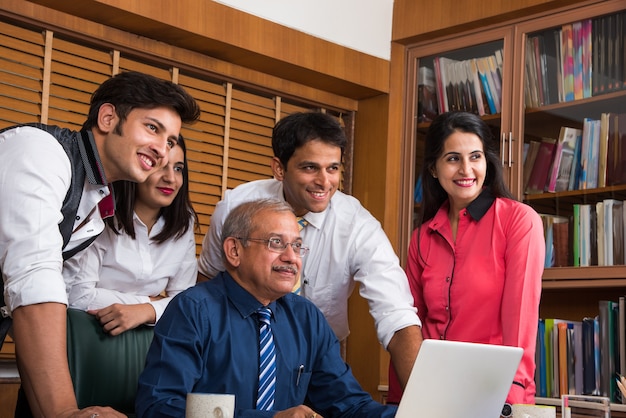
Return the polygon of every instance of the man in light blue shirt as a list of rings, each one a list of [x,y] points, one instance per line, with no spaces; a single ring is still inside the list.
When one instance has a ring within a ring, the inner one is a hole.
[[[222,255],[227,269],[212,280],[201,283],[175,297],[156,326],[154,339],[147,356],[146,367],[139,380],[136,408],[140,417],[184,417],[186,394],[192,392],[235,394],[235,417],[274,417],[282,411],[287,416],[326,417],[394,417],[396,407],[381,405],[362,389],[340,356],[339,343],[321,312],[309,301],[291,293],[307,250],[302,243],[295,217],[289,205],[280,200],[259,200],[245,203],[232,210],[223,226]],[[266,306],[272,311],[270,321],[276,352],[276,377],[274,407],[269,411],[256,410],[259,365],[259,321],[256,310]]]

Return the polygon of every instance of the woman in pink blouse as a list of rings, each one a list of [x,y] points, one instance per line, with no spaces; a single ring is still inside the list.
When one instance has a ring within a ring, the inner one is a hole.
[[[508,403],[534,403],[535,388],[534,379],[535,364],[534,360],[545,247],[542,224],[539,216],[531,207],[515,200],[505,185],[502,173],[497,145],[488,126],[479,116],[465,112],[451,112],[440,115],[432,123],[425,138],[425,153],[422,173],[423,183],[423,200],[420,216],[420,225],[414,232],[410,243],[406,271],[416,306],[423,325],[423,338],[432,338],[523,347],[524,354],[507,398]],[[398,402],[402,394],[391,366],[389,402]]]

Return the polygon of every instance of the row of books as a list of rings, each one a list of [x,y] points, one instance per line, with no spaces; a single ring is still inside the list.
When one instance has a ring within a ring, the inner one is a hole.
[[[537,397],[559,397],[564,394],[579,395],[594,395],[605,396],[615,403],[626,403],[616,385],[617,373],[626,375],[626,305],[624,297],[619,297],[618,301],[600,300],[597,317],[584,317],[581,321],[575,321],[550,318],[552,319],[539,319],[535,359],[536,363],[535,380]]]
[[[524,144],[524,190],[526,194],[590,189],[621,184],[626,184],[626,114],[603,113],[599,119],[584,118],[582,129],[562,126],[558,138],[544,138],[532,140]]]
[[[456,60],[442,56],[434,57],[433,62],[434,70],[424,66],[419,69],[418,80],[418,120],[422,122],[432,120],[433,115],[449,111],[468,111],[479,115],[496,114],[501,113],[502,89],[502,63],[503,59],[502,50],[497,50],[491,55],[463,60]]]
[[[610,266],[626,264],[626,205],[623,201],[615,199],[605,199],[594,204],[573,204],[573,216],[569,217],[541,214],[544,228],[544,235],[546,242],[546,255],[544,267],[583,266]]]
[[[527,107],[539,107],[545,105],[576,100],[626,88],[626,12],[585,20],[563,25],[558,29],[527,37],[525,58],[526,70],[525,87],[525,102]]]

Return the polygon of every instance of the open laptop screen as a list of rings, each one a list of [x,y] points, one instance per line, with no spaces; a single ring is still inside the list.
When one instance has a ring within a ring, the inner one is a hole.
[[[398,409],[397,418],[431,417],[444,418],[498,418],[501,412],[523,353],[523,348],[442,340],[427,339],[423,341]]]

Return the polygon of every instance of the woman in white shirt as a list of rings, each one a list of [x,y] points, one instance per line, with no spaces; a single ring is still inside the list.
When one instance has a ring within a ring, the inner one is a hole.
[[[117,335],[143,324],[156,324],[172,297],[195,284],[197,277],[197,266],[194,233],[197,217],[189,199],[188,172],[184,140],[181,135],[177,144],[171,148],[167,165],[149,177],[145,183],[115,182],[113,186],[116,203],[116,217],[107,219],[107,227],[90,247],[65,262],[63,272],[69,298],[69,307],[84,310],[96,316],[107,333]]]

